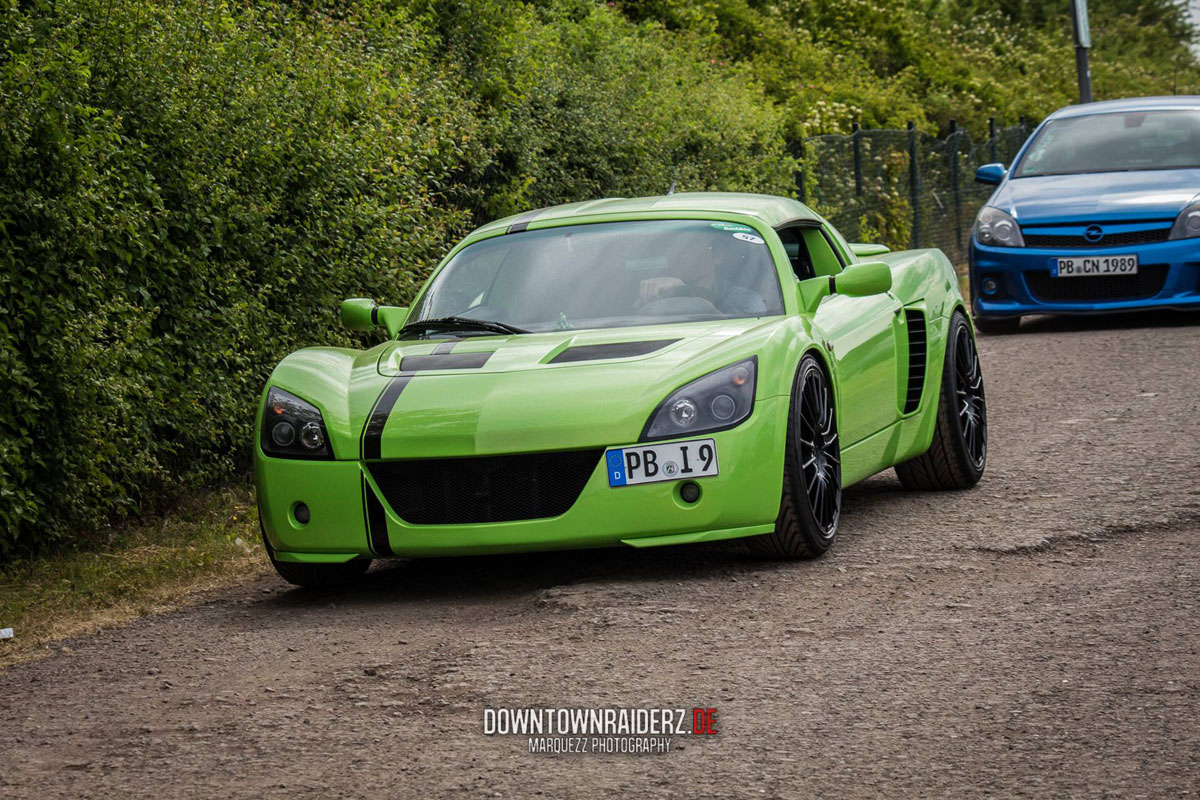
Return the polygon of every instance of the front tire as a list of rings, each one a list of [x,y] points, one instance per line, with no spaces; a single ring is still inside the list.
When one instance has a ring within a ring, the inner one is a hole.
[[[275,571],[286,581],[296,586],[308,588],[331,588],[347,585],[365,574],[371,563],[370,559],[360,558],[341,563],[306,563],[277,561],[274,550],[267,539],[260,517],[260,530],[268,557]]]
[[[960,312],[955,312],[950,321],[933,440],[929,449],[921,455],[894,467],[903,487],[912,490],[940,490],[969,488],[979,481],[985,469],[987,454],[987,416],[983,380],[977,351],[966,317]]]
[[[810,353],[802,359],[794,382],[789,413],[780,508],[773,532],[746,540],[751,552],[760,557],[776,559],[814,559],[824,554],[834,544],[840,515],[841,493],[840,450],[832,387],[818,359]]]

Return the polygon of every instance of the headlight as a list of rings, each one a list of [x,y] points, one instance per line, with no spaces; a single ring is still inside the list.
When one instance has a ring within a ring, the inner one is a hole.
[[[327,434],[320,411],[313,405],[280,389],[272,387],[268,393],[262,424],[261,447],[267,455],[284,458],[328,460],[332,458]]]
[[[1009,247],[1024,247],[1025,245],[1019,226],[1014,218],[1000,209],[986,206],[980,211],[975,224],[974,233],[979,243],[990,246]]]
[[[672,438],[730,428],[742,422],[752,412],[756,383],[756,356],[705,375],[670,394],[651,415],[641,437],[642,441]]]
[[[1200,201],[1185,207],[1176,220],[1168,237],[1172,240],[1200,237]]]

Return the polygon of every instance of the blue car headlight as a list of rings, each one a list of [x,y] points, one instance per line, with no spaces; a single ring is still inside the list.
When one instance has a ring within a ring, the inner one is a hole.
[[[1169,239],[1173,240],[1200,237],[1200,202],[1196,202],[1184,208],[1177,218],[1170,232]]]
[[[1003,247],[1025,247],[1023,237],[1016,221],[1012,216],[995,207],[985,206],[979,213],[974,228],[974,234],[978,242],[983,245]]]
[[[753,357],[715,371],[693,381],[671,393],[656,409],[649,419],[642,434],[641,442],[716,431],[733,427],[746,419],[753,409],[756,381],[757,358]]]
[[[281,458],[330,460],[332,456],[327,434],[320,411],[313,405],[283,390],[273,387],[268,391],[261,431],[261,447],[265,454]]]

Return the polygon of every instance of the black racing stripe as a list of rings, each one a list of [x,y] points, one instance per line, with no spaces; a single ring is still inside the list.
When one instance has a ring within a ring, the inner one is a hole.
[[[389,544],[387,516],[382,504],[364,476],[363,481],[363,489],[366,500],[366,518],[369,538],[371,549],[376,555],[385,557],[396,555]]]
[[[667,339],[636,342],[583,345],[570,347],[562,351],[549,361],[550,364],[606,359],[625,358],[643,355],[659,350],[678,341],[678,339]]]
[[[365,474],[361,475],[360,494],[360,501],[364,517],[364,525],[366,533],[367,545],[369,550],[373,550],[371,539],[371,522],[368,508],[366,503],[366,499],[368,488],[368,483]]]
[[[507,228],[506,233],[510,234],[520,232],[526,230],[531,221],[535,218],[548,207],[541,208],[529,211],[523,214],[519,217]]]
[[[381,459],[381,438],[386,421],[398,398],[411,379],[411,375],[403,375],[391,379],[380,395],[365,425],[362,440],[362,459]]]
[[[472,353],[454,353],[404,356],[400,363],[400,370],[406,373],[424,370],[477,369],[482,367],[492,355],[492,351]]]
[[[431,353],[435,355],[440,355],[449,354],[460,340],[454,339],[437,345]]]

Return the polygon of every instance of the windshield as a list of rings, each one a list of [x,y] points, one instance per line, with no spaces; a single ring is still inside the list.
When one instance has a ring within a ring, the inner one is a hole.
[[[1049,122],[1039,133],[1022,160],[1014,177],[1145,170],[1200,168],[1200,111],[1173,110],[1165,111],[1110,113],[1060,119]]]
[[[782,295],[774,263],[766,243],[748,225],[704,220],[656,220],[564,226],[491,237],[462,249],[435,277],[409,322],[455,317],[498,322],[533,332],[630,326],[783,314]]]

